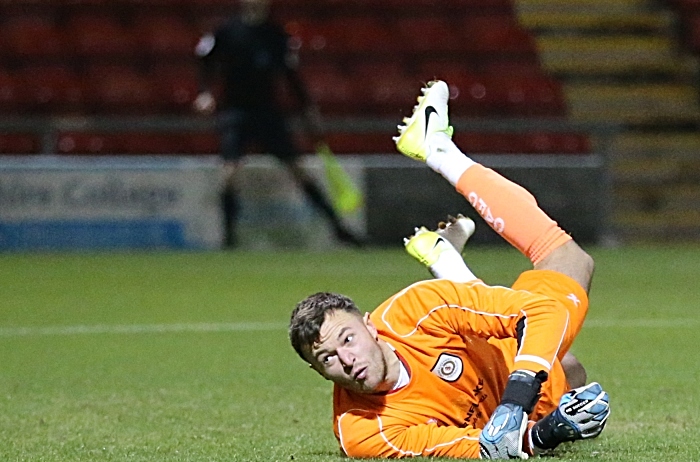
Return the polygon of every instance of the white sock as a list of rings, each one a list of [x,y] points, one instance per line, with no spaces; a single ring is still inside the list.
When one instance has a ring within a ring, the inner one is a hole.
[[[467,282],[478,279],[469,269],[461,256],[454,247],[450,246],[450,249],[442,252],[439,256],[437,261],[432,265],[429,268],[434,277],[438,279],[447,279],[456,282]]]
[[[440,132],[434,134],[429,144],[431,149],[430,153],[427,157],[426,162],[433,170],[439,173],[449,181],[454,187],[465,171],[476,162],[465,155],[454,143],[447,134]]]

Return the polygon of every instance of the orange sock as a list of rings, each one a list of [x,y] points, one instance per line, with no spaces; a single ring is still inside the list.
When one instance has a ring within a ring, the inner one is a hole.
[[[569,235],[541,210],[532,194],[522,187],[510,181],[494,171],[479,164],[474,164],[467,169],[458,180],[456,188],[470,203],[491,227],[535,264],[542,260],[558,247],[572,239]]]

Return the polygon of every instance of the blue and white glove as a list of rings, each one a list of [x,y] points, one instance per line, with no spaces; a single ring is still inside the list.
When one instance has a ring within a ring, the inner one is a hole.
[[[483,459],[527,459],[528,455],[522,450],[523,444],[523,437],[526,431],[528,424],[528,418],[522,407],[515,404],[510,403],[499,405],[482,431],[479,439],[480,447],[480,457]]]
[[[543,371],[536,374],[530,371],[520,370],[511,373],[500,403],[495,410],[480,435],[480,458],[485,459],[528,459],[528,454],[523,451],[523,440],[528,424],[528,415],[533,409],[538,400],[542,382],[547,381],[547,373]]]
[[[534,425],[531,432],[533,450],[538,453],[542,453],[547,450],[555,448],[559,443],[597,437],[603,430],[610,414],[609,396],[598,383],[593,382],[585,386],[574,389],[563,395],[557,409]]]

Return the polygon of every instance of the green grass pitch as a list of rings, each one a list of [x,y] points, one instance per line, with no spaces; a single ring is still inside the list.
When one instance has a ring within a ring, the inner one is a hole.
[[[367,311],[404,286],[428,274],[398,248],[386,250],[315,252],[288,252],[0,254],[0,461],[342,461],[331,427],[331,386],[304,365],[287,343],[286,325],[290,311],[299,298],[320,290],[338,291],[354,298]],[[700,246],[647,248],[588,249],[597,260],[589,318],[572,350],[588,368],[589,379],[599,381],[610,392],[612,413],[608,426],[601,438],[562,447],[557,456],[567,461],[700,461],[700,363],[697,343],[700,332]],[[511,248],[474,247],[466,256],[474,272],[488,282],[509,285],[529,263]]]

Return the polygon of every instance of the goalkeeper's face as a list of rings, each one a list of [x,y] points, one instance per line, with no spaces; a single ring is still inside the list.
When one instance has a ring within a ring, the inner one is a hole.
[[[319,332],[319,339],[307,351],[307,359],[313,368],[327,379],[346,389],[361,393],[374,393],[386,391],[392,386],[387,381],[388,368],[385,356],[385,350],[380,344],[376,329],[369,318],[369,314],[362,316],[342,310],[334,310],[327,313]]]

